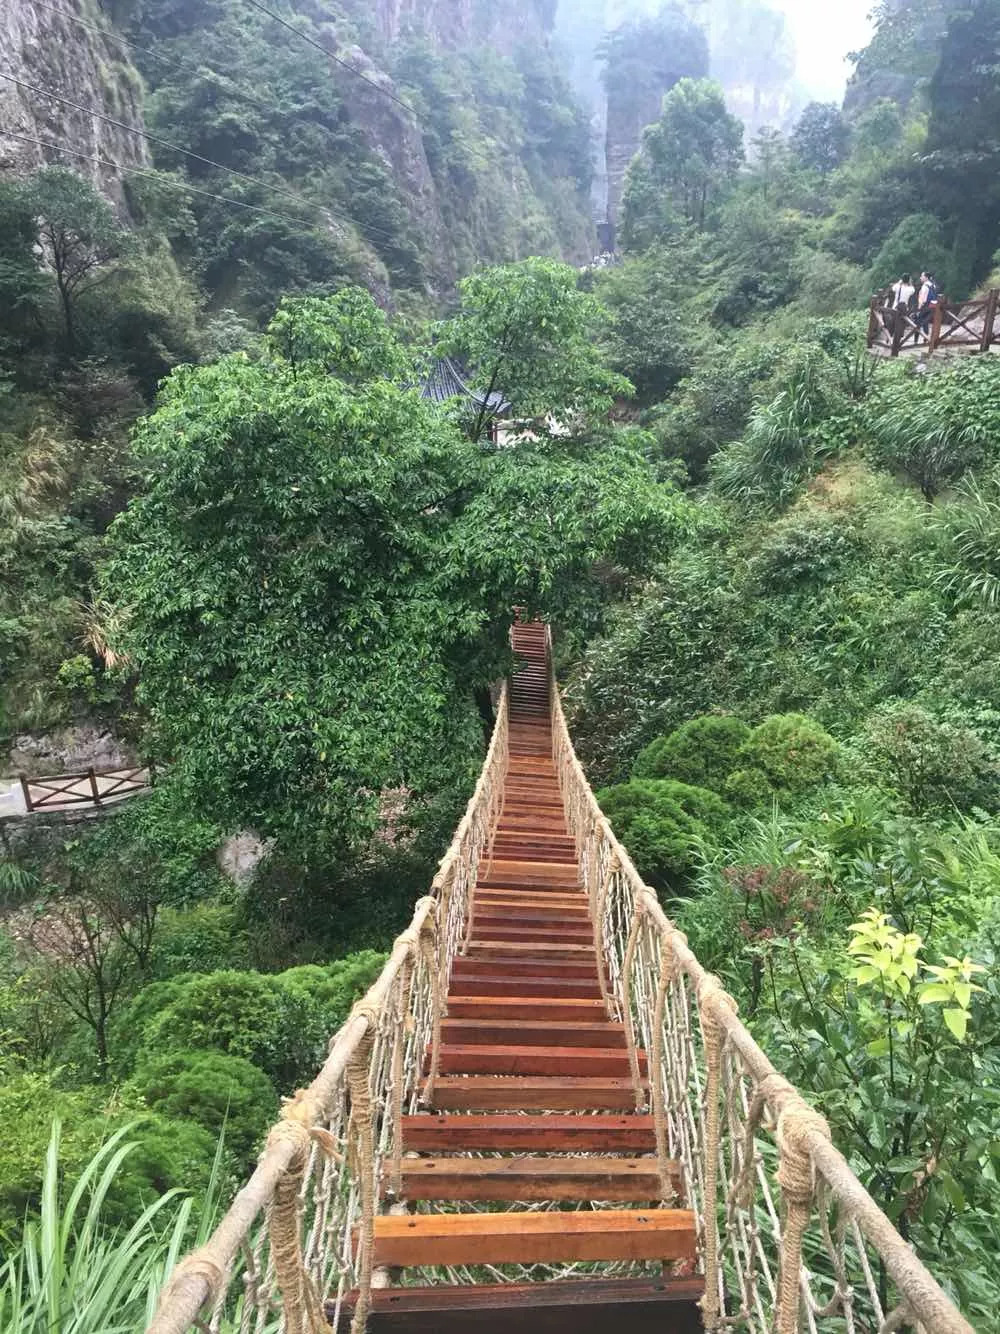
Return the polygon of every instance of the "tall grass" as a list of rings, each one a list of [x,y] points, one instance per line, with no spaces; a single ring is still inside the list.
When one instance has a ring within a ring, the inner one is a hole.
[[[129,1228],[107,1226],[101,1216],[110,1187],[136,1145],[126,1140],[131,1127],[121,1128],[101,1146],[67,1194],[60,1182],[59,1161],[61,1126],[55,1119],[46,1155],[39,1215],[26,1223],[20,1245],[0,1263],[0,1330],[5,1334],[137,1334],[151,1319],[160,1289],[184,1250],[205,1240],[214,1222],[222,1173],[222,1142],[217,1153],[211,1181],[197,1218],[193,1217],[195,1201],[173,1189],[148,1206]]]

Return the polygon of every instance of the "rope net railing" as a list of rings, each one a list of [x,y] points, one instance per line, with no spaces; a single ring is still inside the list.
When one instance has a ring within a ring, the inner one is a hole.
[[[346,1296],[352,1295],[352,1334],[363,1334],[373,1285],[381,1276],[373,1272],[373,1222],[382,1202],[399,1198],[402,1166],[401,1118],[431,1101],[437,1070],[441,1020],[452,961],[462,949],[472,890],[502,804],[509,754],[509,705],[506,687],[500,699],[493,737],[477,787],[427,897],[419,901],[410,927],[398,938],[380,976],[331,1043],[328,1058],[313,1083],[287,1101],[254,1172],[206,1244],[178,1263],[165,1286],[146,1334],[279,1334],[327,1334],[339,1324]]]
[[[707,973],[636,870],[601,811],[575,753],[553,677],[551,695],[553,754],[593,918],[598,957],[606,962],[601,984],[610,1013],[624,1023],[632,1058],[637,1110],[648,1106],[653,1113],[665,1205],[674,1202],[668,1160],[681,1164],[685,1207],[695,1210],[699,1229],[699,1263],[704,1275],[703,1321],[707,1330],[734,1328],[761,1334],[844,1330],[848,1334],[886,1334],[907,1328],[931,1334],[972,1334],[972,1328],[879,1208],[834,1146],[826,1122],[776,1070],[738,1017],[736,1004],[717,978]],[[641,1083],[638,1051],[648,1054],[648,1089]]]

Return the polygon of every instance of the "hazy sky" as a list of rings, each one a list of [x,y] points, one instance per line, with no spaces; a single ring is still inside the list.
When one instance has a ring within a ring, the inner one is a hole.
[[[811,95],[819,100],[840,100],[852,68],[846,61],[847,54],[866,45],[873,31],[867,17],[875,0],[771,0],[772,4],[785,12],[794,31],[798,50],[798,76]]]

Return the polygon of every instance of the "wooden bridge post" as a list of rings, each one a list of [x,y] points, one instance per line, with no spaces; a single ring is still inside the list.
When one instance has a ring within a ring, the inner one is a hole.
[[[892,326],[891,357],[898,358],[904,335],[906,326],[906,322],[900,311],[894,309]]]
[[[984,321],[984,327],[980,350],[984,353],[988,352],[994,341],[994,328],[1000,302],[1000,289],[991,289],[988,297]]]
[[[937,348],[941,337],[944,313],[947,307],[946,298],[940,297],[934,311],[929,346],[929,355],[933,354]]]
[[[96,773],[92,765],[87,772],[92,796],[95,806],[101,806],[101,795]]]
[[[26,811],[29,815],[34,809],[34,804],[31,795],[29,782],[23,771],[19,776]]]
[[[867,346],[869,350],[876,345],[879,327],[878,308],[878,297],[874,296],[870,299],[870,313],[867,338]]]

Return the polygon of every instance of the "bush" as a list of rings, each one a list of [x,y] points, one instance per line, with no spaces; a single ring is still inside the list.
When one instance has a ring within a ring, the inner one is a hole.
[[[678,889],[694,867],[697,850],[702,842],[714,841],[714,833],[729,817],[729,808],[716,794],[705,789],[670,780],[636,780],[598,793],[598,799],[617,835],[626,846],[641,875],[658,888]]]
[[[236,911],[232,906],[215,903],[200,904],[186,911],[165,910],[158,921],[151,962],[152,974],[158,979],[167,979],[183,974],[217,971],[221,968],[242,969],[249,967],[249,941],[246,931],[239,926]]]
[[[0,1085],[0,1121],[11,1130],[0,1143],[0,1239],[18,1234],[27,1214],[38,1209],[45,1156],[54,1117],[63,1123],[60,1157],[60,1168],[68,1179],[76,1178],[104,1140],[127,1123],[136,1146],[111,1185],[104,1214],[108,1226],[131,1224],[143,1208],[176,1186],[198,1193],[208,1186],[216,1153],[216,1138],[198,1126],[174,1122],[152,1112],[133,1116],[126,1110],[108,1110],[106,1089],[89,1087],[69,1092],[57,1089],[49,1075],[25,1074]]]
[[[866,735],[875,756],[895,789],[917,813],[956,808],[966,811],[977,805],[996,809],[1000,779],[1000,767],[983,742],[970,729],[937,721],[922,709],[912,705],[902,705],[870,718],[866,728]]]
[[[266,1075],[242,1058],[215,1052],[171,1052],[145,1059],[128,1087],[154,1113],[186,1123],[193,1123],[205,1130],[217,1141],[224,1131],[226,1148],[243,1164],[250,1164],[263,1133],[277,1116],[278,1100],[274,1086]]]
[[[265,1072],[279,1090],[287,1090],[310,1080],[323,1060],[328,1041],[343,1023],[354,1000],[364,993],[382,966],[383,956],[367,950],[326,967],[305,966],[272,976],[228,970],[151,984],[118,1017],[114,1027],[112,1052],[120,1069],[143,1065],[146,1054],[216,1051],[247,1060]]]
[[[805,587],[831,583],[840,576],[845,566],[857,555],[859,544],[856,532],[840,513],[817,511],[795,514],[775,525],[762,539],[748,565],[750,576],[764,593],[788,593]]]
[[[709,715],[689,721],[668,736],[656,740],[639,755],[633,770],[634,778],[672,779],[719,793],[723,792],[728,778],[735,768],[742,748],[750,740],[751,728],[736,717]]]
[[[760,771],[771,785],[780,792],[799,794],[832,778],[836,770],[839,753],[839,745],[817,722],[801,714],[791,713],[769,717],[755,729],[742,751],[742,770]]]

